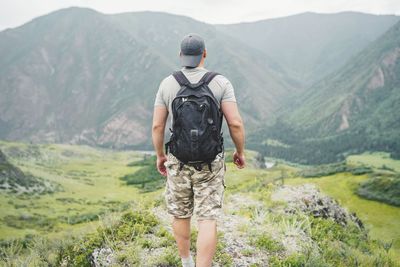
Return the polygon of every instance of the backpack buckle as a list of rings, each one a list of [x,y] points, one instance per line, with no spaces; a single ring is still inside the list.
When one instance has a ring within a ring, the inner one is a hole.
[[[184,164],[183,162],[179,162],[179,171],[182,171]]]
[[[201,171],[202,169],[202,167],[200,163],[196,164],[195,163],[194,167],[197,171]]]

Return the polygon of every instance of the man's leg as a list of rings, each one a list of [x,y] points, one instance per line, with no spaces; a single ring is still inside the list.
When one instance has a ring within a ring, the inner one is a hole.
[[[194,262],[190,254],[190,217],[192,216],[194,207],[192,186],[190,178],[190,171],[185,165],[181,170],[179,162],[172,154],[168,154],[168,159],[165,164],[167,171],[167,176],[165,192],[165,197],[167,209],[169,214],[173,215],[173,219],[172,224],[174,237],[177,244],[179,254],[182,260],[182,264],[184,267],[189,266],[194,266]]]
[[[217,224],[215,219],[210,220],[206,219],[204,220],[198,220],[198,234],[196,246],[197,246],[196,267],[210,267],[212,264],[212,260],[216,250],[217,238]]]
[[[198,267],[207,267],[212,266],[212,260],[216,250],[217,238],[217,220],[220,216],[222,212],[223,195],[225,186],[224,183],[224,175],[225,171],[223,154],[217,155],[216,159],[211,163],[212,171],[210,171],[206,163],[201,171],[197,171],[192,175],[193,183],[194,200],[197,206],[196,212],[198,223],[197,251],[196,262]]]
[[[190,218],[175,218],[174,216],[172,224],[174,236],[176,241],[180,257],[185,258],[189,257],[190,253]]]

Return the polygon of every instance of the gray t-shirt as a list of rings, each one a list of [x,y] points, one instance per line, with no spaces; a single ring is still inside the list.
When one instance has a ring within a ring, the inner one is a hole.
[[[155,99],[154,106],[158,106],[159,105],[167,107],[172,120],[172,114],[171,107],[172,101],[176,95],[180,88],[179,84],[171,74],[165,78],[161,82]],[[236,102],[235,94],[234,93],[234,89],[231,83],[227,78],[222,75],[218,75],[213,78],[209,84],[209,88],[213,93],[219,104],[226,101],[231,101]],[[183,67],[181,70],[185,75],[191,83],[197,83],[208,70],[203,67],[189,68]]]

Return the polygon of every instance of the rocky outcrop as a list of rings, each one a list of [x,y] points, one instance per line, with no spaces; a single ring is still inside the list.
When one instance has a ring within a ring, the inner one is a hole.
[[[348,224],[349,221],[353,221],[361,228],[363,228],[363,224],[359,218],[357,217],[355,213],[350,213],[334,199],[321,193],[319,189],[314,185],[310,184],[305,184],[301,186],[283,186],[273,193],[271,198],[275,201],[283,201],[288,203],[287,207],[283,210],[287,213],[294,213],[301,211],[314,216],[315,217],[330,218],[339,224],[344,226]]]
[[[359,227],[363,227],[362,223],[355,215],[350,213],[331,198],[321,193],[316,186],[309,184],[299,186],[282,186],[272,189],[270,205],[260,200],[255,199],[245,194],[239,193],[230,194],[226,196],[223,207],[224,211],[218,221],[219,242],[222,248],[220,252],[230,259],[228,266],[275,266],[270,264],[271,257],[284,258],[293,254],[301,254],[310,253],[317,257],[320,249],[311,236],[311,227],[308,215],[333,220],[344,227],[350,220],[356,222]],[[116,259],[116,252],[109,248],[103,247],[95,249],[91,256],[92,266],[112,266]],[[152,265],[152,259],[160,258],[167,248],[162,246],[147,246],[140,252],[140,257],[143,262],[142,266],[170,266],[168,265]],[[152,211],[161,223],[155,228],[159,229],[164,228],[172,235],[171,218],[164,205],[154,207]],[[163,243],[161,238],[154,231],[143,237],[151,244],[159,244]],[[227,266],[227,265],[215,260],[212,267]],[[193,230],[197,228],[195,215],[191,222]],[[192,250],[192,255],[196,256],[196,251]]]

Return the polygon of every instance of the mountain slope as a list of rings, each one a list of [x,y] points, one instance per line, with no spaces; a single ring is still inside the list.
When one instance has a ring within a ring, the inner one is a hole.
[[[0,86],[3,96],[0,100],[0,106],[2,138],[14,139],[29,139],[35,141],[63,142],[71,140],[83,141],[100,144],[113,143],[129,144],[146,140],[144,121],[150,116],[150,111],[136,95],[144,81],[148,81],[149,90],[158,86],[147,70],[156,63],[159,71],[167,72],[168,65],[159,60],[159,56],[151,52],[143,45],[127,34],[112,25],[105,16],[94,11],[86,9],[71,8],[52,13],[13,30],[8,30],[1,33],[0,37],[1,59]]]
[[[291,106],[292,112],[282,116],[268,137],[260,131],[253,141],[276,137],[286,144],[286,148],[282,146],[279,148],[271,146],[265,148],[268,153],[284,155],[292,159],[306,163],[317,162],[328,162],[342,159],[347,153],[355,153],[370,150],[378,150],[391,152],[393,157],[400,158],[400,141],[399,137],[400,127],[399,113],[400,109],[400,21],[360,53],[351,59],[344,67],[312,86],[305,94],[298,96]],[[288,132],[291,134],[279,135],[279,132]]]
[[[71,142],[120,148],[149,143],[150,124],[155,94],[161,80],[179,66],[178,55],[180,39],[189,32],[195,30],[205,36],[210,59],[205,67],[217,70],[231,79],[236,89],[238,99],[243,103],[242,109],[249,128],[259,120],[270,116],[275,108],[281,105],[287,94],[292,92],[292,82],[278,65],[261,53],[254,52],[243,44],[226,35],[217,33],[214,27],[189,18],[161,13],[145,12],[106,15],[87,8],[67,8],[45,15],[17,28],[0,32],[0,88],[1,92],[0,105],[0,138],[11,140],[30,140],[36,142]]]
[[[352,12],[344,12],[333,14],[318,14],[309,12],[282,18],[263,20],[255,22],[226,25],[216,25],[218,29],[247,43],[254,48],[258,49],[271,57],[289,71],[306,87],[343,65],[349,58],[359,52],[399,20],[398,16],[381,16]]]
[[[297,100],[298,109],[290,117],[291,122],[300,126],[307,127],[317,124],[319,135],[329,135],[333,132],[339,132],[357,127],[366,127],[370,130],[376,130],[393,129],[400,130],[400,125],[396,123],[399,117],[394,113],[399,110],[400,89],[400,21],[390,29],[382,36],[354,58],[340,70],[310,88],[307,93]],[[373,123],[379,121],[379,124]]]

